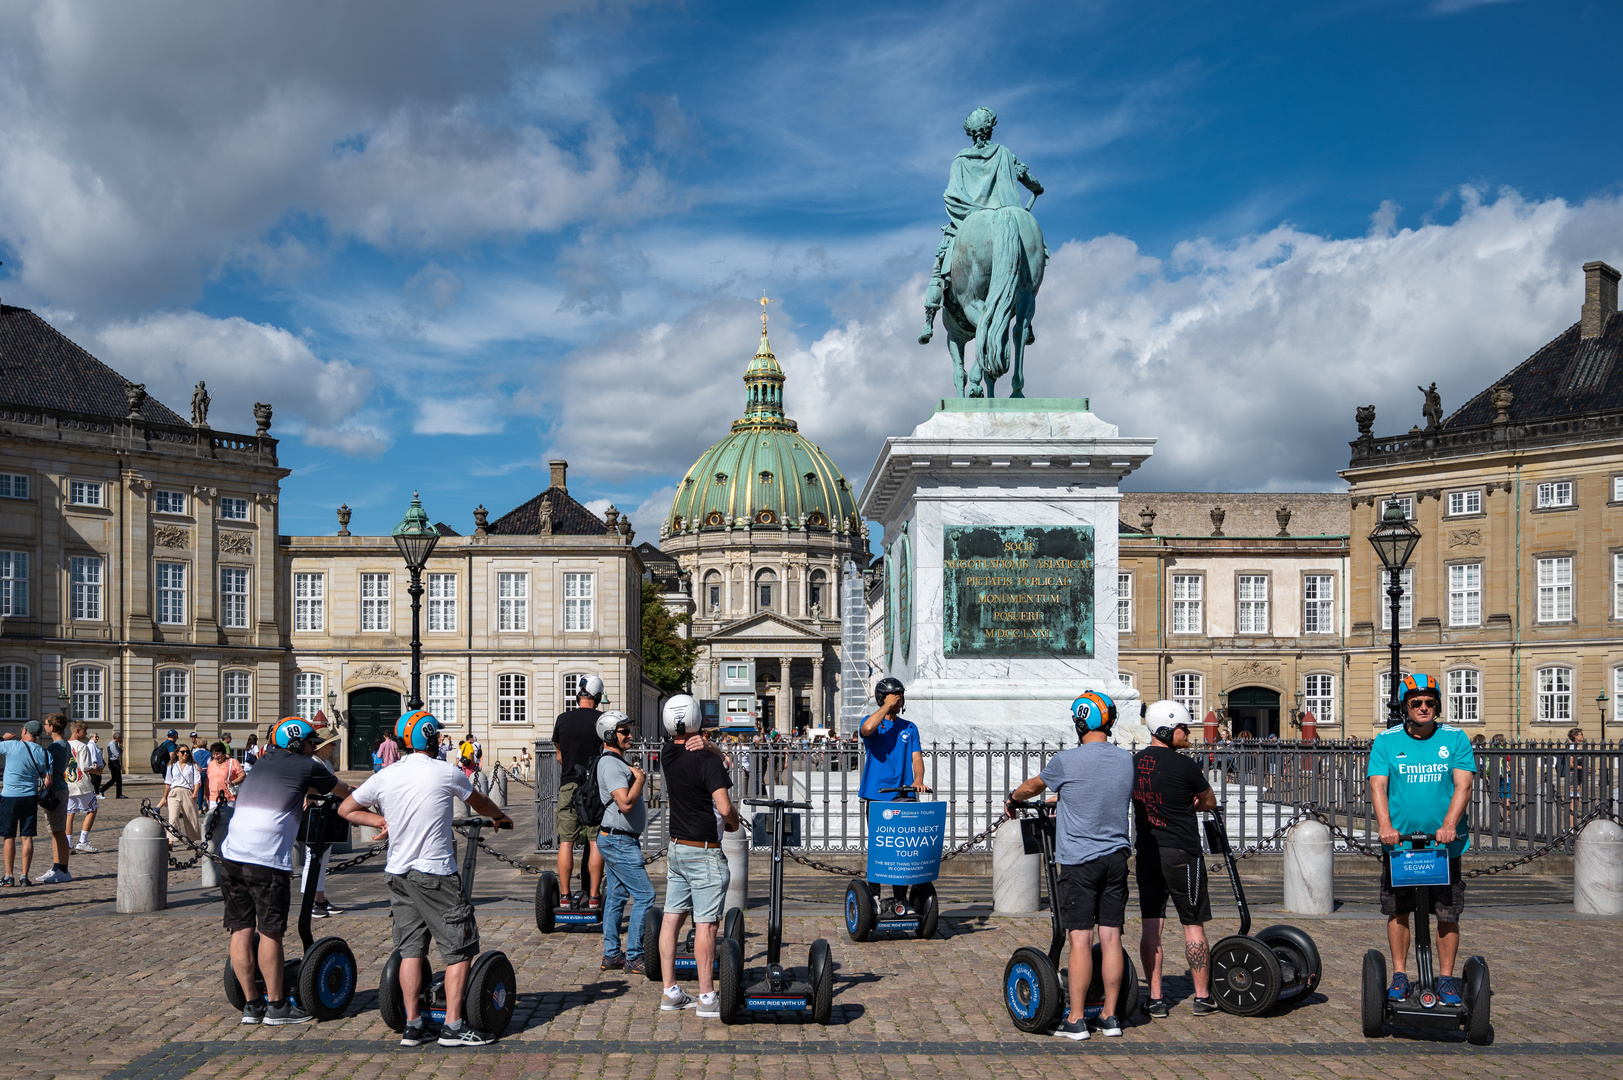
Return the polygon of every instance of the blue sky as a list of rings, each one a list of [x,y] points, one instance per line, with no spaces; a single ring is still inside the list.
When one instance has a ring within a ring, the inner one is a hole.
[[[339,502],[355,507],[354,531],[387,531],[418,488],[432,516],[466,532],[476,503],[501,513],[545,487],[548,457],[569,458],[571,492],[600,509],[612,500],[653,540],[674,482],[738,412],[763,288],[775,299],[772,339],[788,373],[788,409],[859,485],[885,435],[907,433],[951,387],[944,344],[914,344],[947,169],[970,108],[994,107],[1004,141],[1047,187],[1035,208],[1052,254],[1027,367],[1032,396],[1088,396],[1103,418],[1162,441],[1131,487],[1177,490],[1334,489],[1357,404],[1376,403],[1382,432],[1419,422],[1417,383],[1437,380],[1451,410],[1577,318],[1584,260],[1623,262],[1623,167],[1612,56],[1623,13],[1613,2],[1322,1],[1317,3],[827,4],[418,3],[95,6],[14,2],[0,13],[0,298],[30,307],[182,412],[197,377],[210,380],[217,428],[251,431],[251,402],[272,401],[286,466],[282,532],[331,532]]]

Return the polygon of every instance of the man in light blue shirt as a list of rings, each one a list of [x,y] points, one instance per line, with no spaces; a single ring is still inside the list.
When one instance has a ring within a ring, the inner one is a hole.
[[[28,877],[33,851],[33,839],[37,833],[37,800],[42,778],[49,775],[49,758],[37,742],[44,729],[38,720],[30,720],[24,726],[18,739],[0,742],[0,760],[3,764],[3,778],[0,782],[0,834],[3,838],[4,875],[0,877],[0,887],[33,884]],[[13,876],[18,838],[20,838],[22,872],[20,880]]]

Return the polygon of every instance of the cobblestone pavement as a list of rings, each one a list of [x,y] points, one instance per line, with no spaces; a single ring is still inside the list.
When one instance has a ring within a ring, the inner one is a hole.
[[[1326,963],[1320,992],[1309,1001],[1262,1018],[1192,1017],[1184,1000],[1166,1021],[1135,1015],[1123,1038],[1079,1043],[1015,1032],[1001,1003],[1004,961],[1017,945],[1046,943],[1047,916],[990,918],[975,903],[950,906],[939,939],[851,943],[833,906],[797,902],[786,921],[785,960],[802,962],[810,938],[828,937],[837,966],[834,1022],[828,1029],[786,1018],[759,1018],[734,1026],[658,1010],[654,983],[600,972],[601,940],[596,932],[537,933],[529,909],[533,878],[485,859],[476,888],[484,946],[506,950],[516,966],[521,994],[513,1025],[501,1043],[479,1050],[401,1049],[379,1019],[374,986],[389,945],[389,925],[377,861],[334,879],[328,894],[348,911],[317,925],[317,933],[343,935],[360,960],[362,986],[344,1019],[284,1029],[241,1027],[220,992],[225,950],[217,897],[196,887],[196,870],[173,875],[170,911],[152,916],[114,915],[115,829],[97,827],[108,853],[73,858],[73,884],[0,891],[0,1078],[255,1079],[270,1075],[370,1080],[387,1070],[415,1076],[474,1074],[485,1080],[544,1072],[551,1077],[801,1077],[1050,1075],[1251,1077],[1568,1076],[1623,1075],[1623,1040],[1611,1031],[1623,999],[1623,923],[1583,918],[1556,900],[1560,884],[1540,886],[1549,901],[1530,905],[1496,879],[1475,887],[1465,925],[1467,950],[1485,953],[1493,964],[1495,1043],[1487,1048],[1418,1033],[1363,1040],[1358,1023],[1359,957],[1382,942],[1381,920],[1364,898],[1349,898],[1334,917],[1290,919],[1314,934]],[[1168,934],[1167,990],[1177,999],[1191,992],[1176,943]],[[749,964],[764,962],[765,911],[750,911]],[[139,803],[108,801],[103,820],[116,827]],[[790,881],[820,895],[828,887],[797,873]],[[1263,902],[1259,922],[1284,921]],[[523,850],[525,838],[504,838],[504,849]],[[1213,930],[1232,930],[1233,920],[1220,915]]]

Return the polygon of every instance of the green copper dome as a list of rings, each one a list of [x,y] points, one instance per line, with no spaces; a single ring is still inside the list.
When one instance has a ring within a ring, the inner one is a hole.
[[[746,409],[743,417],[733,422],[731,433],[704,453],[682,480],[665,526],[666,535],[740,527],[854,531],[860,527],[854,496],[846,480],[823,451],[800,435],[796,423],[783,412],[784,371],[773,353],[764,328],[760,344],[745,373]]]

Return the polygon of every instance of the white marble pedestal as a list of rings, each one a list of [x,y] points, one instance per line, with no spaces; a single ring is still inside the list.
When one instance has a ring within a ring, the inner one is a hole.
[[[1116,617],[1119,482],[1152,455],[1154,438],[1121,438],[1117,427],[1091,413],[1086,399],[949,399],[909,436],[888,439],[868,478],[860,506],[863,516],[882,525],[887,562],[888,655],[871,657],[876,669],[900,678],[908,688],[906,716],[919,726],[923,742],[1075,743],[1068,706],[1083,689],[1104,690],[1124,708],[1118,742],[1140,735],[1137,692],[1118,681]],[[943,531],[952,526],[1079,526],[1091,526],[1094,550],[1094,627],[1091,653],[1072,651],[1008,658],[961,658],[944,656]]]

